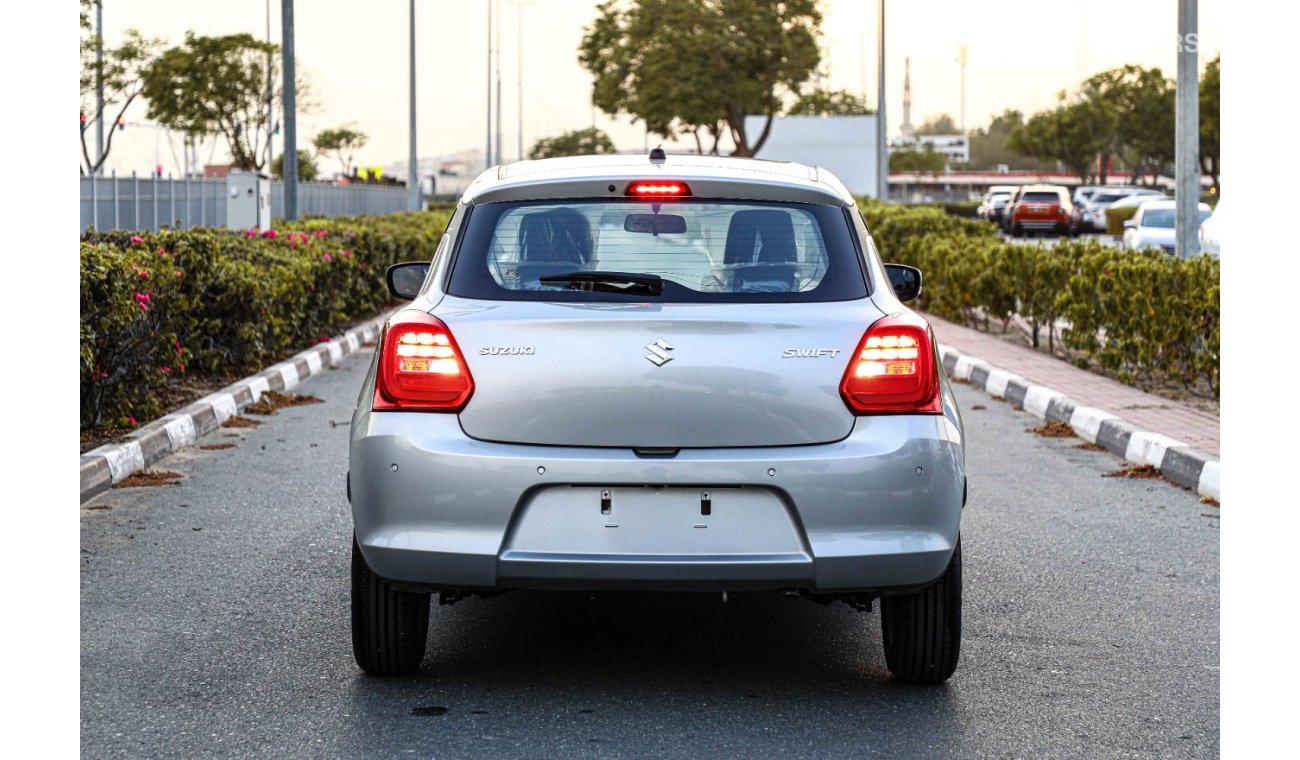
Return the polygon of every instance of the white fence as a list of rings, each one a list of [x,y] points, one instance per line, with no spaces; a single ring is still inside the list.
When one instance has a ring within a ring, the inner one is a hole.
[[[227,197],[225,179],[178,179],[154,176],[140,177],[133,173],[129,176],[80,176],[80,228],[83,232],[91,227],[102,230],[116,229],[156,231],[162,227],[185,228],[200,226],[224,227],[226,223]],[[326,183],[303,182],[298,185],[299,216],[334,216],[390,213],[409,209],[410,197],[404,186],[338,185]],[[271,196],[272,217],[283,217],[283,182],[273,181]]]

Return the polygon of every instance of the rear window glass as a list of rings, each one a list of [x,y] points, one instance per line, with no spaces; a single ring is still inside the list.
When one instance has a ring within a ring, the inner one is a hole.
[[[498,300],[580,301],[743,302],[791,302],[848,300],[868,295],[859,256],[843,210],[829,205],[705,200],[654,202],[619,199],[488,203],[472,208],[452,268],[447,291],[453,295]],[[655,296],[637,288],[611,293],[580,277],[568,282],[554,278],[592,272],[658,277],[663,290]]]
[[[1148,209],[1144,211],[1141,221],[1141,226],[1151,228],[1164,228],[1171,229],[1175,227],[1176,215],[1175,208],[1161,208],[1159,209]],[[1210,215],[1212,211],[1203,209],[1199,213],[1198,223],[1204,222]]]
[[[1090,200],[1093,204],[1108,204],[1127,196],[1116,194],[1099,194],[1092,197]]]
[[[1020,200],[1031,203],[1035,202],[1040,203],[1059,203],[1060,199],[1059,195],[1054,192],[1026,192]]]

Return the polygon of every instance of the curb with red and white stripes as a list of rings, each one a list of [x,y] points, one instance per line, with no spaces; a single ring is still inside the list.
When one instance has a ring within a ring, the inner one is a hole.
[[[343,334],[315,346],[194,402],[180,411],[167,415],[131,433],[125,442],[104,445],[80,456],[81,503],[105,491],[132,474],[194,443],[197,439],[214,431],[268,391],[287,391],[298,385],[303,379],[337,365],[347,356],[359,352],[364,344],[376,341],[388,314],[358,324]]]
[[[1141,430],[1114,413],[1082,404],[1055,390],[1032,382],[1016,374],[993,365],[981,359],[941,344],[938,349],[949,377],[967,382],[1046,421],[1058,421],[1068,424],[1080,438],[1103,447],[1131,463],[1156,467],[1166,479],[1190,489],[1201,495],[1220,500],[1220,462],[1218,457],[1162,434]]]

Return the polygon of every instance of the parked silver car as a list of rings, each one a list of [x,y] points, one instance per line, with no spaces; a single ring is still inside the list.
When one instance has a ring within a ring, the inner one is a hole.
[[[899,681],[933,683],[949,678],[957,664],[961,624],[960,520],[966,497],[963,426],[928,324],[902,304],[920,293],[920,271],[882,264],[848,190],[827,171],[792,163],[654,153],[649,156],[600,156],[530,161],[487,170],[464,193],[432,261],[396,265],[387,274],[394,295],[412,301],[387,321],[352,421],[348,489],[354,520],[352,617],[355,660],[369,674],[396,674],[416,670],[425,654],[431,593],[444,602],[513,589],[586,590],[777,591],[822,602],[841,601],[867,612],[879,598],[887,665]]]

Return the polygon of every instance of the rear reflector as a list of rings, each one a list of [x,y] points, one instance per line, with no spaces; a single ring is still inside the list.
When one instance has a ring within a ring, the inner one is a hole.
[[[394,410],[456,412],[463,408],[473,391],[473,380],[453,336],[444,323],[427,313],[415,311],[403,311],[386,323],[380,343],[379,369],[373,408],[377,410]]]
[[[850,411],[858,415],[889,413],[915,413],[936,414],[942,412],[939,388],[938,368],[935,363],[933,341],[927,324],[913,313],[904,313],[886,317],[874,323],[864,336],[846,369],[841,385],[841,394]]]
[[[687,197],[691,196],[691,190],[684,182],[672,180],[638,180],[630,183],[626,190],[625,195],[630,197],[651,198],[660,200],[665,199]]]

